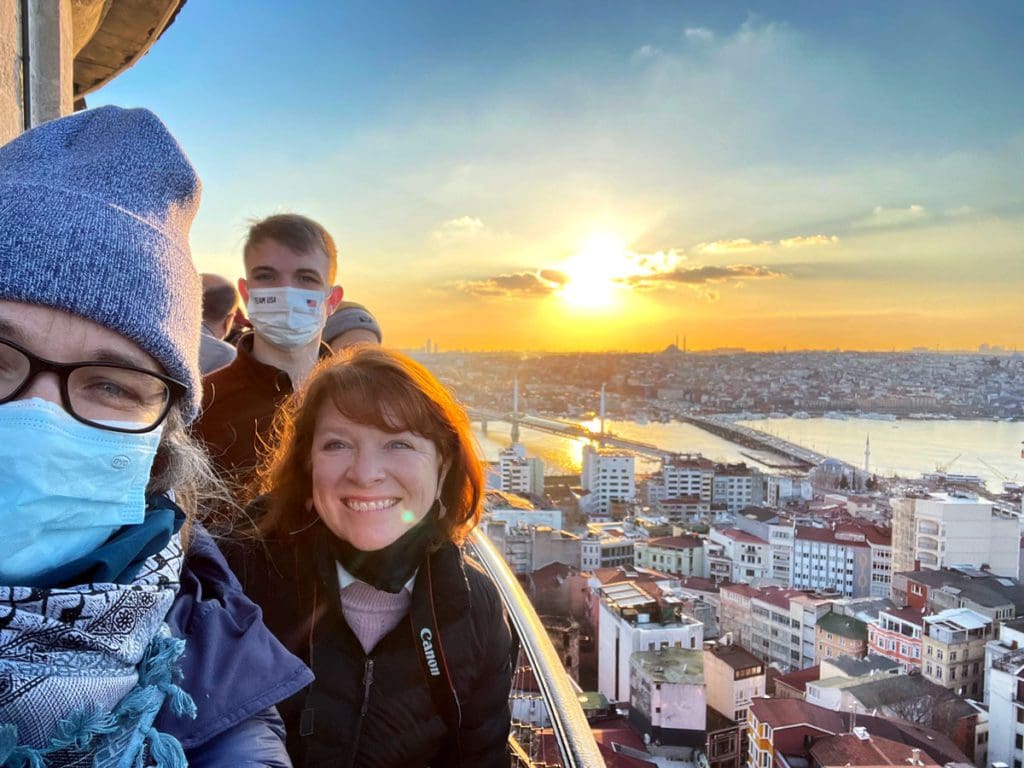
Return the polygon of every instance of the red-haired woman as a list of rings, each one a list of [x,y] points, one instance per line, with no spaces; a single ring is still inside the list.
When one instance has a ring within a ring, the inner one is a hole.
[[[296,766],[507,766],[506,743],[510,725],[508,703],[514,643],[499,597],[488,577],[464,559],[458,546],[479,520],[483,478],[465,413],[425,368],[398,353],[369,347],[359,347],[321,363],[304,390],[279,416],[280,440],[263,470],[258,528],[263,540],[226,546],[231,561],[249,596],[263,607],[265,622],[278,637],[314,670],[315,683],[280,706],[288,731],[288,748]]]

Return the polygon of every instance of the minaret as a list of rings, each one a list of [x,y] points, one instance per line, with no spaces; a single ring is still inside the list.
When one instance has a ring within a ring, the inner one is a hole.
[[[513,405],[511,439],[512,444],[518,443],[520,438],[519,431],[519,397],[518,376],[516,373],[514,380]]]
[[[605,433],[606,396],[605,385],[603,382],[601,386],[599,411],[600,423],[600,433],[603,437]]]
[[[866,437],[864,457],[864,471],[866,475],[870,475],[870,439],[869,434]]]

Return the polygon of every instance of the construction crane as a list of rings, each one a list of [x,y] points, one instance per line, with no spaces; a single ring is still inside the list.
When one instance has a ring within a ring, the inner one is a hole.
[[[963,453],[959,453],[951,460],[943,464],[936,464],[936,471],[943,473],[947,473],[950,467],[951,467],[962,457]]]
[[[977,459],[986,467],[1000,478],[1005,483],[1011,483],[1016,481],[1016,476],[1010,477],[987,461],[979,456],[978,455]]]

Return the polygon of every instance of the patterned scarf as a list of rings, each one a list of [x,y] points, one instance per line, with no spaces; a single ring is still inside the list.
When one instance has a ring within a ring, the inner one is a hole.
[[[184,650],[184,640],[172,638],[164,621],[178,589],[184,551],[176,534],[162,551],[147,558],[142,568],[128,584],[99,583],[63,588],[0,587],[0,766],[35,768],[94,766],[98,768],[133,768],[147,764],[175,768],[188,764],[178,740],[153,728],[153,719],[168,698],[174,712],[195,717],[194,703],[178,686],[174,663]]]

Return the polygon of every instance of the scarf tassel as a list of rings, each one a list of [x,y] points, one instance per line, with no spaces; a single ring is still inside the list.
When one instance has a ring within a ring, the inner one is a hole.
[[[40,750],[18,745],[18,738],[17,727],[12,724],[0,725],[0,767],[5,768],[45,768],[44,758]]]
[[[182,747],[179,741],[174,737],[151,728],[148,735],[149,755],[155,761],[157,768],[187,768],[188,764]]]

